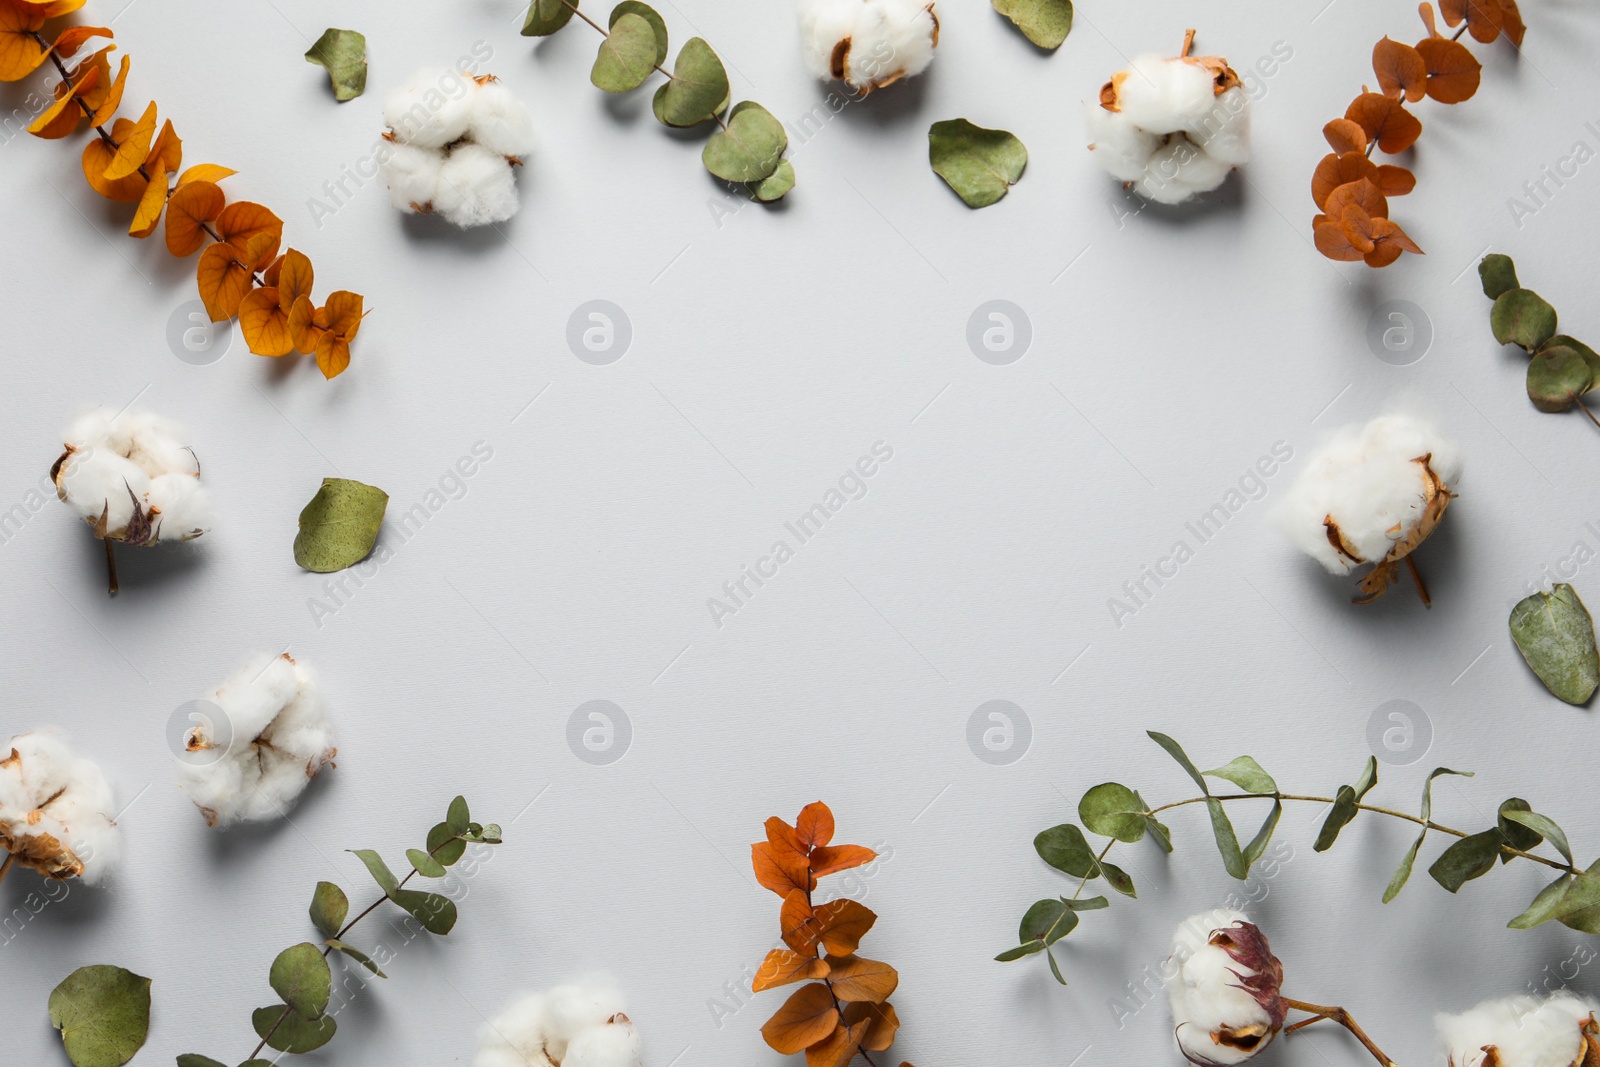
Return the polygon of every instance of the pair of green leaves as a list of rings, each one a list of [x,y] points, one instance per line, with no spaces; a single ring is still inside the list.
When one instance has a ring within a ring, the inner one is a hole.
[[[331,973],[324,951],[308,941],[282,951],[272,963],[269,973],[269,983],[281,999],[281,1003],[257,1009],[252,1013],[252,1025],[258,1036],[273,1050],[294,1054],[310,1052],[327,1044],[337,1032],[337,1022],[326,1013],[331,994]]]
[[[49,1021],[60,1031],[67,1056],[76,1067],[121,1067],[132,1059],[147,1040],[151,1002],[151,980],[120,967],[108,965],[92,965],[76,969],[52,990],[48,1000]]]
[[[1520,345],[1531,357],[1526,382],[1527,393],[1534,406],[1543,412],[1557,413],[1569,410],[1584,394],[1600,386],[1600,354],[1574,337],[1557,333],[1557,311],[1537,293],[1519,286],[1512,259],[1500,254],[1491,254],[1480,261],[1479,270],[1484,294],[1495,302],[1491,312],[1491,327],[1498,343]]]
[[[1028,163],[1028,151],[1019,139],[1008,131],[987,129],[961,118],[936,122],[929,129],[929,157],[931,167],[969,207],[980,208],[992,205],[1007,195],[1010,187],[1020,179]]]
[[[316,494],[299,515],[299,531],[294,542],[294,557],[297,564],[306,570],[318,573],[330,573],[344,569],[364,559],[371,553],[382,525],[389,497],[383,490],[356,481],[339,478],[325,478]]]
[[[1033,44],[1045,49],[1054,50],[1062,44],[1072,29],[1073,13],[1072,0],[992,0],[993,8],[1014,23]]]
[[[305,60],[326,68],[337,101],[344,102],[361,96],[365,91],[368,69],[366,54],[366,40],[363,34],[352,30],[328,28],[305,54]]]
[[[1194,764],[1175,740],[1164,734],[1149,730],[1148,736],[1164,749],[1185,771],[1202,791],[1216,842],[1227,873],[1239,880],[1247,879],[1251,868],[1264,852],[1277,828],[1282,812],[1282,801],[1277,798],[1278,788],[1271,776],[1250,756],[1237,757],[1224,767],[1202,772]],[[1247,845],[1241,847],[1223,802],[1211,795],[1207,776],[1229,781],[1251,794],[1274,797],[1273,805],[1256,834]]]
[[[669,37],[665,21],[655,9],[637,0],[624,0],[611,11],[609,31],[601,43],[591,73],[591,81],[598,88],[610,93],[625,93],[639,87],[660,64],[664,63],[669,51]]]
[[[1549,691],[1563,701],[1576,705],[1586,704],[1600,683],[1600,660],[1592,617],[1572,586],[1561,582],[1549,592],[1534,593],[1514,606],[1509,619],[1510,634],[1524,659]]]

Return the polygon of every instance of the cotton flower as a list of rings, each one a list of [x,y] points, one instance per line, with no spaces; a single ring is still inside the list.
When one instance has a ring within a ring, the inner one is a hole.
[[[1294,544],[1334,574],[1346,574],[1369,562],[1375,569],[1360,582],[1361,604],[1381,596],[1398,574],[1398,565],[1436,529],[1454,495],[1451,488],[1462,472],[1460,447],[1430,422],[1405,414],[1389,414],[1374,419],[1363,426],[1345,426],[1312,456],[1275,511],[1275,517]]]
[[[206,533],[213,525],[210,498],[201,485],[199,463],[176,426],[148,412],[125,412],[115,415],[98,408],[71,422],[65,434],[64,451],[52,467],[51,476],[61,500],[93,527],[96,537],[136,545],[154,545],[162,541],[189,540]]]
[[[100,881],[121,855],[120,833],[113,820],[113,795],[109,782],[97,764],[73,754],[62,740],[50,733],[35,732],[14,737],[4,751],[10,753],[0,760],[0,847],[10,854],[8,862],[33,869],[46,877],[62,880],[77,877],[89,885]]]
[[[1239,911],[1218,909],[1191,917],[1180,926],[1173,939],[1172,957],[1178,968],[1168,987],[1178,1049],[1191,1063],[1212,1067],[1244,1063],[1268,1046],[1280,1031],[1287,1012],[1279,994],[1283,967],[1271,951],[1265,935]]]
[[[392,205],[404,213],[437,214],[463,229],[506,221],[520,208],[514,170],[533,149],[532,121],[527,109],[493,77],[473,78],[454,70],[424,68],[386,98],[383,116],[391,129],[384,135],[390,143],[382,166]]]
[[[640,1062],[640,1042],[630,1019],[623,1013],[621,997],[608,981],[595,978],[537,993],[520,994],[480,1030],[472,1067],[636,1067]]]
[[[1109,174],[1125,183],[1143,198],[1175,205],[1220,186],[1232,169],[1247,162],[1249,154],[1249,101],[1236,74],[1221,57],[1191,57],[1187,53],[1193,34],[1191,30],[1179,58],[1143,55],[1105,84],[1097,101],[1085,102],[1085,119],[1094,157]]]
[[[304,666],[285,655],[258,655],[198,703],[206,712],[183,737],[185,752],[180,759],[180,785],[213,827],[240,822],[265,821],[281,817],[314,776],[336,757],[327,706],[315,682]]]
[[[862,94],[923,72],[931,62],[939,39],[940,26],[935,3],[925,0],[797,0],[803,54],[807,66],[817,78],[841,80]]]
[[[1528,996],[1516,996],[1482,1003],[1458,1015],[1440,1014],[1435,1023],[1447,1053],[1449,1067],[1595,1067],[1600,1064],[1600,1025],[1595,1017],[1600,1005],[1564,991],[1544,1000]]]

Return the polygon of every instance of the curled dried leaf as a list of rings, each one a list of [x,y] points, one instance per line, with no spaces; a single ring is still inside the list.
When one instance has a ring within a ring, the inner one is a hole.
[[[1376,183],[1378,167],[1360,151],[1352,151],[1341,154],[1329,154],[1321,160],[1313,174],[1311,191],[1313,198],[1319,209],[1326,210],[1327,199],[1335,189],[1345,184],[1365,179]]]
[[[1364,92],[1351,103],[1345,117],[1360,124],[1371,140],[1376,140],[1380,149],[1388,154],[1396,154],[1413,145],[1422,132],[1422,123],[1405,108],[1401,102],[1379,93]]]
[[[1428,71],[1422,56],[1417,49],[1384,36],[1373,48],[1372,63],[1382,94],[1397,100],[1402,97],[1411,102],[1419,101],[1427,92]]]
[[[119,145],[104,175],[107,180],[114,180],[135,174],[148,156],[156,130],[157,108],[155,103],[151,102],[141,117],[127,132],[125,137],[119,139]]]

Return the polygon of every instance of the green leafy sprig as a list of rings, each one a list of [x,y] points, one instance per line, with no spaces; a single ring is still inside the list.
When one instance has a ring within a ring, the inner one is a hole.
[[[664,65],[670,50],[667,23],[655,9],[639,0],[623,0],[614,7],[605,27],[578,9],[578,0],[531,0],[521,34],[538,37],[554,35],[577,17],[603,36],[591,73],[592,84],[607,92],[621,94],[640,88],[655,72],[667,78],[654,94],[653,111],[658,121],[671,128],[691,128],[714,122],[720,128],[712,133],[701,154],[706,170],[726,182],[742,184],[753,199],[766,203],[783,198],[795,185],[795,168],[784,156],[789,141],[782,123],[758,103],[744,100],[730,109],[731,89],[725,66],[709,44],[699,36],[689,39],[680,50],[670,72]]]
[[[1363,802],[1378,782],[1377,761],[1371,757],[1354,783],[1340,786],[1333,798],[1285,793],[1254,758],[1242,755],[1216,770],[1200,771],[1174,739],[1153,730],[1147,735],[1171,755],[1201,790],[1201,795],[1150,807],[1136,790],[1115,782],[1093,786],[1079,801],[1078,812],[1084,829],[1109,840],[1096,850],[1076,823],[1063,823],[1037,835],[1034,846],[1045,862],[1079,880],[1073,895],[1036,901],[1021,920],[1018,945],[995,957],[1004,963],[1044,952],[1057,981],[1066,984],[1051,948],[1078,925],[1080,913],[1109,908],[1107,896],[1084,896],[1088,882],[1099,879],[1124,896],[1137,897],[1132,877],[1106,859],[1115,844],[1134,844],[1149,836],[1164,853],[1173,851],[1171,832],[1156,816],[1183,807],[1204,803],[1225,870],[1236,879],[1244,880],[1273,837],[1286,802],[1306,802],[1330,806],[1313,848],[1320,853],[1331,848],[1344,828],[1363,812],[1415,823],[1422,828],[1401,860],[1382,896],[1386,904],[1397,897],[1407,882],[1427,836],[1432,832],[1456,838],[1427,869],[1433,879],[1450,892],[1516,858],[1558,870],[1558,877],[1538,894],[1529,907],[1507,924],[1513,929],[1526,929],[1554,920],[1581,932],[1600,935],[1600,861],[1580,870],[1565,833],[1552,819],[1534,811],[1525,800],[1513,797],[1501,804],[1495,825],[1473,834],[1432,821],[1432,782],[1443,774],[1471,777],[1472,773],[1437,767],[1427,778],[1418,815]],[[1228,812],[1228,804],[1270,800],[1273,805],[1254,836],[1242,847]],[[1243,792],[1213,794],[1208,778],[1230,782]],[[1560,858],[1551,858],[1531,851],[1544,844],[1553,848]]]
[[[242,1067],[258,1067],[269,1062],[259,1058],[265,1048],[292,1054],[308,1053],[329,1043],[338,1028],[328,1009],[333,981],[328,957],[337,950],[379,977],[387,977],[372,958],[346,940],[354,927],[388,900],[409,914],[426,930],[437,935],[449,934],[457,919],[456,903],[440,894],[406,888],[414,877],[440,878],[463,856],[469,844],[501,844],[500,827],[472,822],[466,800],[458,795],[449,806],[446,819],[429,830],[425,849],[410,849],[405,852],[412,870],[398,879],[375,850],[354,850],[384,894],[353,918],[348,918],[350,900],[339,886],[325,881],[317,883],[309,910],[312,923],[325,939],[320,946],[306,941],[286,949],[273,960],[268,981],[282,1002],[255,1010],[251,1021],[260,1041]],[[196,1053],[177,1056],[177,1067],[227,1067],[221,1062]]]
[[[1496,340],[1503,345],[1516,343],[1531,356],[1526,381],[1527,394],[1536,408],[1546,413],[1559,413],[1577,407],[1600,429],[1600,421],[1580,397],[1600,386],[1600,354],[1571,336],[1557,333],[1558,312],[1535,292],[1520,286],[1512,259],[1502,254],[1489,254],[1478,264],[1484,294],[1494,302],[1490,323]]]

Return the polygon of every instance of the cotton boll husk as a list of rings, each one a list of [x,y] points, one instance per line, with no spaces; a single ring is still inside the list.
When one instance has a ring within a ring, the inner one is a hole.
[[[199,462],[184,442],[183,431],[167,420],[150,412],[128,411],[112,414],[101,408],[74,418],[64,435],[66,450],[53,473],[59,497],[109,539],[124,539],[135,516],[135,508],[150,520],[154,530],[144,543],[192,538],[209,530],[213,521],[209,496],[199,480]],[[169,523],[147,513],[163,504],[177,511]]]
[[[1525,995],[1484,1002],[1461,1014],[1439,1014],[1435,1021],[1451,1067],[1482,1067],[1489,1059],[1484,1047],[1496,1048],[1499,1067],[1573,1067],[1584,1048],[1584,1028],[1600,1005],[1563,991],[1545,1000]]]
[[[326,702],[308,669],[284,655],[262,654],[252,659],[205,698],[220,714],[220,722],[195,727],[186,742],[192,758],[180,761],[179,783],[213,827],[245,821],[265,821],[283,816],[311,779],[336,756]]]
[[[1188,918],[1173,935],[1172,958],[1177,964],[1176,974],[1167,984],[1174,1025],[1174,1037],[1181,1051],[1191,1062],[1215,1065],[1239,1064],[1253,1057],[1271,1043],[1283,1019],[1275,1018],[1242,983],[1258,973],[1211,940],[1218,932],[1236,931],[1229,936],[1245,936],[1245,931],[1235,930],[1241,924],[1252,930],[1244,913],[1228,909],[1218,909]],[[1213,1040],[1213,1035],[1223,1031],[1239,1031],[1255,1030],[1261,1037],[1252,1047],[1242,1047]],[[1262,964],[1277,968],[1277,961],[1268,954]],[[1261,938],[1260,949],[1266,951],[1265,939]],[[1275,983],[1269,993],[1276,999]]]
[[[1185,130],[1201,120],[1211,110],[1215,94],[1213,77],[1206,69],[1194,63],[1145,54],[1135,59],[1128,69],[1113,79],[1116,86],[1118,107],[1125,118],[1148,132],[1160,134]]]
[[[475,96],[469,134],[472,142],[503,156],[523,158],[534,150],[534,134],[532,120],[527,108],[501,82],[491,81],[480,86]]]
[[[603,1025],[582,1030],[570,1040],[560,1067],[638,1067],[641,1053],[640,1041],[632,1024],[623,1016]]]
[[[473,79],[456,70],[442,67],[426,67],[416,71],[401,87],[390,92],[384,100],[383,117],[401,143],[422,147],[440,148],[465,135],[472,117],[477,86]]]
[[[520,993],[497,1014],[479,1029],[475,1054],[472,1061],[472,1067],[551,1067],[551,1061],[545,1052],[546,1036],[544,1021],[545,996],[541,993]]]
[[[1125,182],[1136,182],[1144,177],[1147,162],[1160,146],[1160,138],[1140,128],[1117,113],[1109,111],[1095,101],[1089,101],[1084,104],[1085,120],[1095,160],[1113,177]]]
[[[392,206],[405,213],[414,213],[425,208],[430,208],[438,190],[439,176],[445,160],[445,153],[441,150],[397,143],[391,143],[382,170]]]
[[[574,984],[555,987],[546,994],[543,1009],[543,1023],[550,1057],[557,1062],[565,1061],[568,1044],[584,1030],[606,1024],[612,1017],[624,1012],[622,996],[607,979],[595,976]]]
[[[52,878],[78,877],[90,885],[100,881],[121,857],[121,836],[113,820],[113,790],[101,769],[90,760],[76,756],[60,738],[52,734],[37,732],[13,738],[0,757],[0,846],[16,853],[18,862]]]
[[[504,221],[515,214],[519,206],[514,174],[505,156],[468,142],[452,149],[441,170],[438,190],[434,199],[434,210],[462,229]]]
[[[850,42],[842,54],[843,80],[856,89],[882,86],[923,72],[933,59],[938,33],[937,8],[926,0],[797,0],[804,60],[809,71],[825,81],[835,77],[834,56],[844,40]]]

